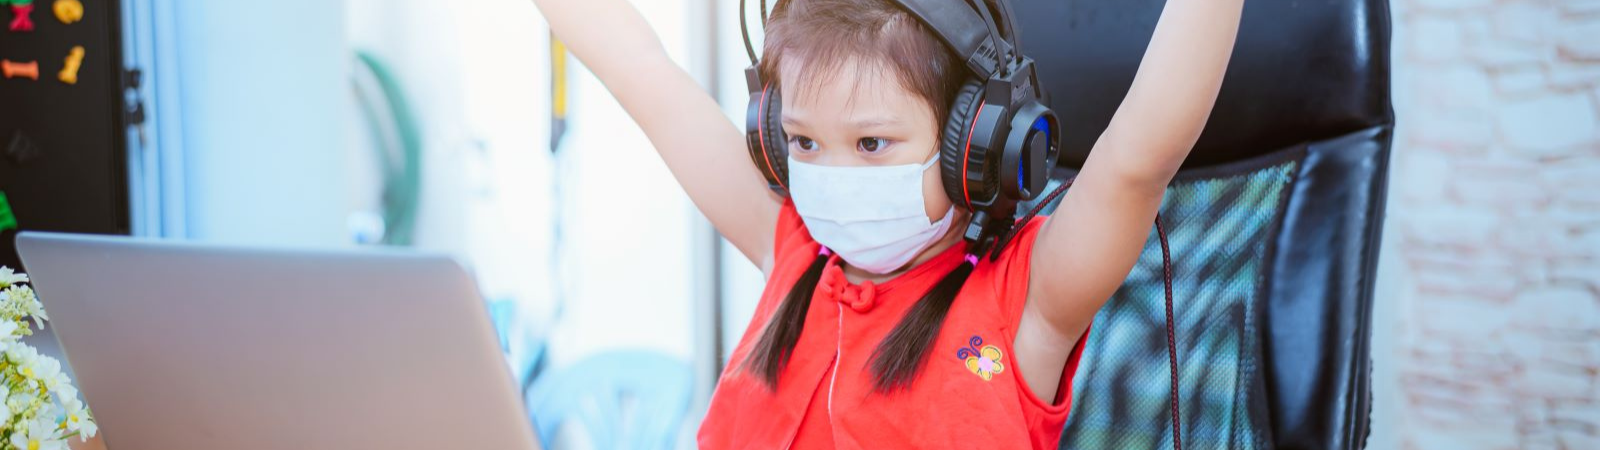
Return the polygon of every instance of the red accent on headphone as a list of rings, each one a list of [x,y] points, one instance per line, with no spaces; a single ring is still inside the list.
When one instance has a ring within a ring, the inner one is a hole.
[[[770,153],[766,146],[766,142],[764,136],[764,131],[767,125],[767,99],[770,92],[770,82],[763,86],[761,102],[758,112],[758,118],[759,120],[757,128],[761,147],[763,160],[767,166],[769,174],[777,181],[781,188],[787,190],[786,182],[773,168],[770,158]]]
[[[980,104],[976,112],[970,118],[972,123],[969,127],[969,131],[966,136],[966,142],[962,162],[962,173],[960,173],[963,196],[969,211],[972,207],[971,200],[968,191],[967,165],[970,160],[970,149],[972,136],[979,116],[985,104],[981,102],[981,99],[974,100],[980,100]]]

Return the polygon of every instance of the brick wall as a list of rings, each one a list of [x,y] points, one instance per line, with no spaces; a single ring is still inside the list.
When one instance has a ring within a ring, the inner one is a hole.
[[[1372,448],[1447,450],[1504,449],[1600,449],[1600,0],[1395,0],[1394,82],[1399,126],[1392,179],[1386,254],[1380,278],[1378,330],[1378,425]]]

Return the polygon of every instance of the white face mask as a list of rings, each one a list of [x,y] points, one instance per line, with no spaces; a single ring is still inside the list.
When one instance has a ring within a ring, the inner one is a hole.
[[[930,223],[925,212],[923,173],[937,161],[937,155],[926,163],[891,166],[838,167],[810,164],[798,161],[791,156],[788,160],[790,195],[801,218],[817,242],[837,253],[849,264],[873,274],[885,274],[905,266],[920,252],[942,237],[950,229],[954,206],[938,221]]]

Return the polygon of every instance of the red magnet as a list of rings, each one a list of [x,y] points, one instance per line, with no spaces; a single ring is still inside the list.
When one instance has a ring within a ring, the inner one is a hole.
[[[15,62],[8,60],[0,60],[0,72],[3,72],[4,78],[19,78],[24,77],[37,80],[39,75],[38,65],[36,61],[22,62]]]
[[[29,31],[33,31],[33,20],[27,16],[33,13],[33,3],[18,5],[11,5],[11,13],[17,15],[11,19],[11,32]]]

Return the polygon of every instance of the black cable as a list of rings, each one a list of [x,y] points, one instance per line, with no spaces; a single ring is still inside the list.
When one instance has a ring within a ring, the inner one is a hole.
[[[990,39],[996,51],[1003,53],[1001,58],[995,62],[993,73],[997,75],[1006,73],[1011,66],[1014,58],[1015,49],[1003,48],[1011,45],[999,31],[999,27],[992,13],[985,0],[976,0],[976,3],[969,2],[977,11],[989,30]]]
[[[999,0],[993,2],[996,7],[1000,9],[999,13],[1004,22],[1001,22],[1006,31],[1006,37],[1009,39],[1012,50],[1015,54],[1012,59],[1020,59],[1023,54],[1014,19],[1014,14],[1009,1],[1003,0]]]
[[[748,31],[746,12],[746,0],[740,0],[738,13],[740,25],[741,34],[743,38],[744,45],[752,66],[754,66],[758,63],[757,56],[753,48]],[[763,8],[766,1],[762,0]],[[763,27],[765,19],[763,14]]]
[[[1172,420],[1171,429],[1172,433],[1174,450],[1181,450],[1181,428],[1179,396],[1179,379],[1174,319],[1173,290],[1172,282],[1173,270],[1167,236],[1158,213],[1155,219],[1155,224],[1162,252],[1163,262],[1163,275],[1165,295],[1166,334],[1168,347],[1169,367],[1171,378],[1171,388],[1170,405]]]
[[[1169,359],[1170,381],[1170,410],[1172,419],[1173,450],[1181,450],[1181,425],[1178,364],[1175,334],[1173,280],[1173,268],[1167,234],[1158,212],[1154,222],[1162,254],[1165,309],[1165,328]],[[1041,200],[1021,218],[1016,221],[1010,229],[1005,231],[994,251],[997,256],[1018,230],[1066,191],[1075,182],[1074,178],[1065,181]]]

